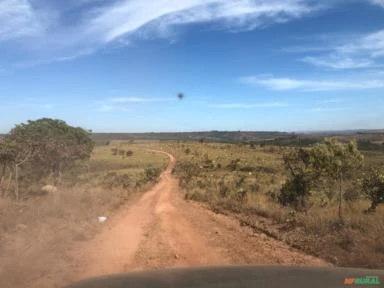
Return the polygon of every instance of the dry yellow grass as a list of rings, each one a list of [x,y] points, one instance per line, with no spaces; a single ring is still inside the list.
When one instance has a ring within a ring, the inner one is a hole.
[[[172,153],[177,157],[179,163],[175,172],[180,179],[180,184],[184,188],[187,199],[206,202],[215,210],[224,213],[232,213],[244,223],[252,226],[256,229],[260,229],[272,236],[341,266],[346,266],[376,268],[384,269],[384,207],[379,208],[375,215],[367,215],[362,212],[369,207],[369,202],[362,199],[352,202],[347,201],[344,207],[344,224],[340,224],[334,199],[325,201],[322,195],[314,195],[310,200],[311,206],[306,213],[299,213],[289,208],[281,207],[277,202],[276,196],[285,180],[285,172],[282,164],[282,153],[285,148],[275,147],[251,147],[247,145],[238,145],[207,143],[152,143],[156,147]],[[384,165],[384,153],[365,153],[366,167]],[[239,193],[244,189],[247,193],[246,201],[239,201]],[[236,169],[231,169],[227,166],[235,159],[239,159]],[[188,172],[193,176],[188,178]]]
[[[105,216],[109,217],[114,214],[119,207],[134,197],[138,192],[147,190],[151,184],[145,177],[145,169],[154,168],[161,169],[166,166],[167,160],[164,156],[141,150],[137,147],[128,147],[135,152],[131,157],[124,158],[111,155],[110,146],[102,146],[96,148],[89,163],[89,172],[83,166],[77,171],[65,175],[63,184],[56,195],[49,195],[33,197],[26,201],[15,202],[9,199],[0,199],[0,283],[2,288],[12,287],[26,287],[36,277],[45,273],[55,274],[56,283],[50,283],[48,287],[58,287],[67,280],[69,273],[66,263],[66,253],[74,243],[92,238],[101,227],[98,221],[98,216]],[[110,169],[128,177],[133,183],[140,182],[140,186],[130,186],[126,189],[119,188],[107,189],[102,187],[103,177]]]

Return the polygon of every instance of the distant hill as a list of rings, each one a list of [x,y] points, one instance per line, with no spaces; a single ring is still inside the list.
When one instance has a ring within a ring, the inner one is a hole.
[[[370,151],[384,151],[384,130],[346,130],[344,131],[322,131],[294,133],[271,131],[219,131],[197,132],[141,133],[94,133],[93,138],[97,144],[103,144],[108,141],[113,140],[146,140],[169,141],[193,141],[210,142],[233,143],[250,143],[262,145],[291,146],[308,146],[322,141],[327,137],[335,137],[343,141],[357,140],[360,149]]]
[[[112,140],[165,140],[188,141],[197,141],[220,142],[249,142],[273,140],[283,137],[283,138],[295,135],[294,133],[278,132],[270,131],[272,132],[250,132],[236,131],[238,132],[230,131],[211,131],[207,132],[182,132],[160,133],[94,133],[93,137],[95,141]]]

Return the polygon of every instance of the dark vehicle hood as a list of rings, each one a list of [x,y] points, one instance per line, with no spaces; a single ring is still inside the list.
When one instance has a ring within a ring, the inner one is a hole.
[[[238,267],[224,267],[186,268],[163,270],[148,272],[138,272],[100,277],[81,281],[68,286],[65,288],[123,288],[127,287],[134,288],[163,288],[167,287],[184,288],[240,287],[244,287],[255,288],[260,287],[293,288],[308,287],[312,288],[337,287],[384,287],[384,270],[347,269],[345,268],[318,268],[275,266],[242,266]],[[365,285],[360,282],[361,281],[370,281],[370,284]]]

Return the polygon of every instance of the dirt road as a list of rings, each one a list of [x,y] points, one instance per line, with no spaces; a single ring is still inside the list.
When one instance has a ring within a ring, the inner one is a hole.
[[[166,154],[171,158],[168,167],[162,174],[158,183],[149,191],[144,194],[139,200],[106,224],[105,230],[90,242],[86,243],[86,247],[76,252],[76,264],[78,268],[73,279],[76,280],[93,276],[139,270],[144,270],[171,267],[242,264],[274,264],[324,266],[329,265],[322,260],[306,255],[262,234],[256,233],[251,228],[241,227],[237,221],[222,215],[218,215],[196,204],[186,202],[178,188],[177,180],[171,174],[176,162],[172,155]]]

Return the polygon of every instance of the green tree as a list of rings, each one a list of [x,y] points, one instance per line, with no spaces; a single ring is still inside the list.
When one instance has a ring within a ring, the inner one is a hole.
[[[290,205],[299,210],[305,210],[307,206],[307,200],[311,193],[313,188],[315,185],[319,175],[319,171],[315,167],[315,156],[312,149],[298,148],[290,151],[284,154],[283,158],[285,167],[289,173],[289,178],[283,186],[278,197],[280,203],[285,206]]]
[[[78,127],[74,127],[70,126],[61,120],[44,118],[16,125],[5,138],[8,147],[12,147],[13,155],[12,163],[15,171],[15,190],[16,198],[18,198],[18,187],[19,171],[22,165],[27,173],[34,176],[34,180],[38,180],[49,174],[53,175],[56,183],[60,178],[62,171],[73,166],[79,160],[85,160],[89,158],[93,149],[93,142],[90,136],[90,132]]]
[[[292,204],[297,208],[303,208],[309,195],[313,189],[318,185],[321,180],[325,180],[328,185],[333,187],[337,186],[338,196],[338,203],[339,217],[342,221],[342,207],[344,191],[344,182],[353,176],[363,163],[363,155],[358,151],[356,142],[342,143],[334,139],[326,139],[324,143],[317,144],[310,148],[306,149],[302,148],[296,149],[284,155],[284,162],[286,169],[290,172],[290,177],[283,187],[279,196],[279,200],[283,205]]]
[[[352,141],[348,143],[343,143],[333,138],[331,139],[326,139],[324,143],[316,144],[312,149],[314,160],[314,167],[317,171],[319,175],[323,177],[328,183],[332,183],[332,187],[337,187],[338,195],[338,213],[341,221],[343,218],[342,210],[344,194],[344,182],[354,176],[358,170],[358,169],[362,167],[364,158],[358,149],[356,142]]]
[[[371,201],[371,205],[367,212],[375,212],[378,205],[382,203],[384,203],[384,172],[377,169],[372,169],[369,173],[365,174],[362,180],[361,181],[362,190],[365,196]]]

